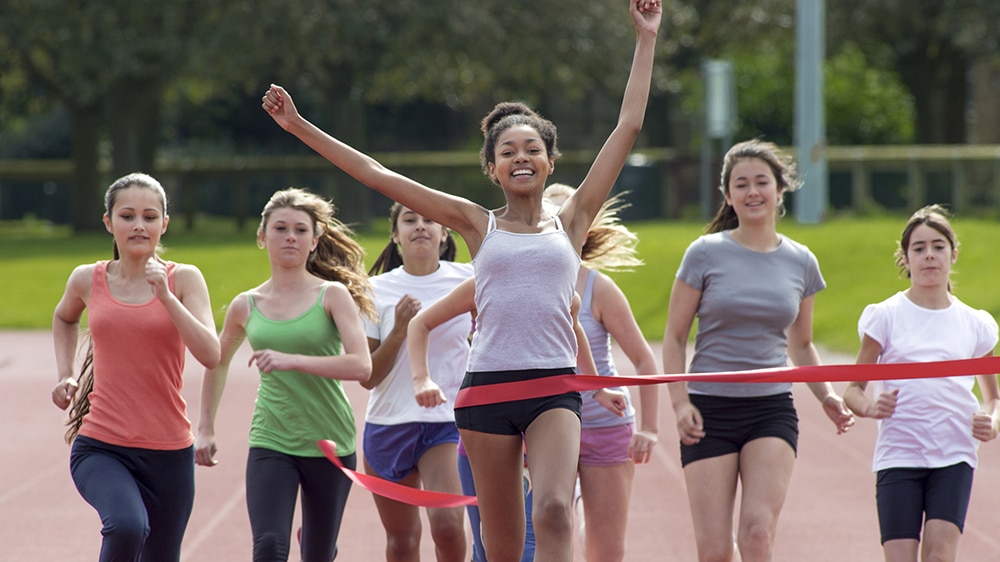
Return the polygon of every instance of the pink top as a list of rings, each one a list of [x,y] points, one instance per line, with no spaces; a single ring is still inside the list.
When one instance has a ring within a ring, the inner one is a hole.
[[[94,351],[94,387],[90,397],[90,411],[84,418],[79,434],[113,445],[158,450],[176,450],[191,446],[194,441],[189,420],[186,415],[186,404],[181,395],[186,348],[180,335],[161,302],[154,297],[142,304],[121,303],[112,296],[107,281],[108,261],[100,261],[95,267],[88,313],[88,323]],[[166,264],[169,290],[173,291],[176,264],[170,261]]]

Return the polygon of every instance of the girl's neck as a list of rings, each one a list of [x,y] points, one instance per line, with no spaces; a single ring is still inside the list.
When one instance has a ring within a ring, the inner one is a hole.
[[[270,281],[276,289],[280,289],[293,290],[307,285],[315,281],[316,277],[309,272],[305,267],[285,268],[272,266],[271,277]]]
[[[440,258],[437,256],[416,257],[412,256],[404,260],[403,268],[406,273],[415,276],[423,276],[431,274],[438,270],[440,266]]]
[[[543,206],[540,197],[526,196],[524,197],[509,197],[505,206],[500,209],[496,214],[498,219],[502,219],[512,223],[518,223],[530,226],[536,226],[540,223],[551,218],[551,213],[547,212]]]
[[[751,250],[761,252],[766,252],[775,250],[780,244],[780,237],[776,231],[773,224],[751,224],[745,225],[741,224],[728,232],[730,237],[739,244]]]
[[[121,255],[117,260],[113,261],[110,267],[112,274],[123,279],[145,279],[145,270],[147,262],[151,259],[157,259],[156,255],[144,256],[135,256]]]
[[[924,286],[911,285],[903,294],[913,303],[923,308],[936,310],[948,308],[952,302],[952,295],[948,290],[946,285]]]

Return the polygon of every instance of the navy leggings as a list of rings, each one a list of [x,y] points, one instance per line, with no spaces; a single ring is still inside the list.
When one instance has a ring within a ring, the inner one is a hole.
[[[351,484],[351,480],[325,457],[303,457],[288,455],[267,448],[249,448],[246,472],[246,494],[253,538],[253,562],[286,562],[289,556],[291,534],[297,495],[301,486],[302,509],[301,560],[305,562],[329,562],[337,556],[337,539]],[[339,457],[345,467],[356,469],[356,454]]]
[[[115,446],[79,435],[73,442],[70,458],[71,475],[80,495],[99,512],[103,527],[101,532],[103,536],[100,561],[177,562],[180,557],[181,543],[192,509],[195,489],[194,466],[194,447],[165,451]]]

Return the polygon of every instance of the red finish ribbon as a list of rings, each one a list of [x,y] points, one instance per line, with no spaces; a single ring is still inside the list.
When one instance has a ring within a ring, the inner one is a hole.
[[[748,382],[767,383],[790,382],[837,382],[929,378],[972,375],[1000,372],[1000,357],[989,356],[971,359],[916,363],[862,364],[847,364],[786,367],[745,371],[665,375],[604,377],[595,375],[557,375],[537,379],[462,388],[456,400],[455,407],[466,407],[556,395],[574,391],[586,391],[609,387],[646,385],[685,381],[712,382]]]
[[[316,443],[326,457],[357,485],[375,494],[404,503],[417,506],[436,508],[448,508],[477,505],[477,498],[473,496],[466,496],[413,488],[372,476],[359,473],[348,468],[343,465],[336,453],[336,444],[329,440],[321,440]]]
[[[607,387],[647,385],[686,381],[717,382],[838,382],[926,378],[975,375],[1000,372],[1000,357],[991,356],[971,359],[918,363],[869,364],[848,364],[774,368],[747,371],[644,376],[640,377],[581,375],[566,374],[525,381],[519,381],[466,388],[461,390],[456,400],[455,407],[467,407],[554,395],[575,391],[589,391]],[[335,442],[322,440],[316,443],[327,458],[337,466],[354,483],[371,492],[400,502],[423,507],[446,508],[477,505],[477,497],[452,494],[412,488],[345,468],[337,456]]]

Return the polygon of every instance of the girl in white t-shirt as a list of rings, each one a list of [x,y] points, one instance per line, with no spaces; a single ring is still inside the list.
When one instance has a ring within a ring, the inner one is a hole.
[[[453,407],[468,361],[472,316],[467,313],[456,316],[431,335],[431,372],[434,381],[447,397],[447,401],[429,408],[418,405],[405,342],[408,324],[421,308],[432,305],[473,274],[472,264],[454,262],[456,246],[450,230],[396,202],[390,209],[391,240],[369,271],[377,312],[376,321],[364,321],[372,358],[372,377],[362,385],[371,390],[365,418],[362,450],[365,472],[413,488],[460,494],[462,489],[456,464],[458,436]],[[375,494],[374,500],[386,534],[386,560],[418,559],[420,551],[421,521],[418,508]],[[428,519],[439,560],[465,561],[467,548],[462,507],[428,509]]]
[[[868,382],[850,382],[844,394],[845,402],[856,415],[878,419],[878,431],[873,464],[877,476],[876,495],[882,542],[886,561],[917,561],[919,552],[924,560],[955,560],[970,498],[979,441],[993,440],[1000,428],[1000,415],[996,406],[1000,395],[996,374],[987,375],[877,381],[871,398],[864,393]],[[966,359],[992,355],[998,340],[998,324],[988,312],[969,307],[951,294],[950,271],[958,256],[958,243],[945,209],[935,204],[917,210],[905,226],[896,254],[896,263],[911,281],[910,287],[879,303],[866,306],[859,321],[860,349],[856,363],[905,363]],[[983,400],[982,406],[972,391],[977,379]]]

